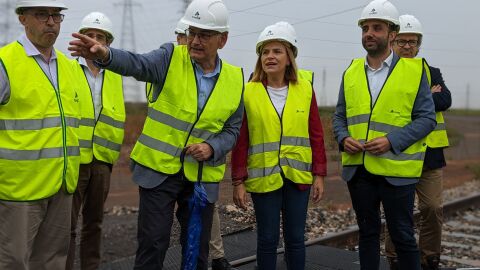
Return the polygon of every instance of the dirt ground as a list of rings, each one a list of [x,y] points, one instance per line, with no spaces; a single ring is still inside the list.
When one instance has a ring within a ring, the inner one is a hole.
[[[127,207],[138,207],[138,187],[131,181],[131,174],[128,168],[129,161],[128,156],[143,124],[143,116],[139,114],[127,117],[127,129],[125,143],[122,149],[122,156],[113,169],[112,178],[109,196],[107,200],[106,207],[109,214],[105,216],[104,227],[104,256],[103,261],[109,261],[134,254],[136,246],[136,213],[112,214],[112,208]],[[479,179],[480,169],[480,116],[462,116],[446,114],[446,121],[451,139],[452,146],[445,151],[448,164],[444,171],[444,188],[447,189],[461,185],[466,182],[475,179]],[[350,208],[351,203],[346,185],[340,178],[341,165],[335,143],[332,138],[330,120],[326,117],[322,117],[325,133],[325,137],[328,160],[328,175],[326,179],[326,188],[324,200],[320,204],[331,209],[343,209]],[[226,179],[221,184],[221,194],[219,202],[224,205],[232,203],[232,187],[230,181],[230,172],[226,171]],[[476,169],[477,175],[473,173]]]
[[[444,187],[449,188],[461,185],[463,182],[472,180],[475,176],[473,171],[467,168],[476,166],[480,167],[480,115],[468,116],[462,116],[446,114],[446,122],[450,133],[454,134],[454,137],[449,140],[454,144],[445,150],[448,165],[444,171],[445,176]],[[140,133],[141,126],[143,125],[143,120],[135,116],[127,125],[127,133],[131,136],[126,140],[127,144],[122,147],[122,157],[113,168],[110,192],[106,204],[107,209],[116,206],[138,206],[138,187],[131,181],[131,174],[128,167],[129,161],[128,156],[133,146],[135,139]],[[350,205],[350,200],[346,186],[340,177],[341,165],[337,153],[336,145],[331,143],[333,139],[328,133],[331,129],[328,118],[323,118],[323,123],[325,131],[328,162],[328,175],[326,178],[326,185],[325,198],[323,203],[330,204],[334,207],[344,207]],[[221,184],[221,192],[220,201],[223,203],[231,203],[232,188],[230,182],[230,173],[227,168],[225,179]]]

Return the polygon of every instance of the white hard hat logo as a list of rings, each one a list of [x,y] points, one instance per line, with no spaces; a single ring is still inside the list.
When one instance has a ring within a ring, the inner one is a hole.
[[[200,13],[197,11],[194,15],[193,17],[192,15],[192,18],[200,20],[201,18],[200,17]]]
[[[90,29],[97,29],[105,32],[108,34],[107,37],[108,38],[110,42],[112,42],[114,38],[112,27],[112,24],[110,20],[105,14],[98,12],[91,12],[83,18],[79,31],[80,33],[84,33],[85,30]]]
[[[372,15],[376,15],[377,13],[376,9],[374,7],[370,12],[369,14]]]
[[[275,34],[271,31],[268,31],[267,35],[265,36],[272,36]]]
[[[411,24],[409,23],[408,22],[405,28],[412,28]]]

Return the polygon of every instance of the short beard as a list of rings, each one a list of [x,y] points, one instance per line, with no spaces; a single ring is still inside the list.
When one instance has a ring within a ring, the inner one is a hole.
[[[389,44],[388,40],[382,40],[378,43],[376,48],[367,48],[365,44],[366,42],[366,41],[362,39],[362,44],[364,48],[367,52],[369,56],[374,57],[381,55],[386,52],[389,46],[387,45]]]

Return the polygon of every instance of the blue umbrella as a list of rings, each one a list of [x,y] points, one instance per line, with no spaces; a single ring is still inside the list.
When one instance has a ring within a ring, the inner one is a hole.
[[[183,254],[185,263],[184,264],[183,270],[196,270],[197,266],[197,260],[199,252],[200,246],[200,238],[202,230],[202,209],[206,206],[207,202],[207,196],[206,191],[204,187],[201,182],[202,178],[203,165],[203,161],[199,163],[197,181],[194,185],[194,191],[191,198],[189,202],[189,206],[191,215],[189,221],[188,229],[187,246],[185,249],[185,253]]]

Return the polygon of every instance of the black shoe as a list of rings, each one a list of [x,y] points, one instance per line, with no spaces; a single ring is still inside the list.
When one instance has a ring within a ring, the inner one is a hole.
[[[397,257],[387,257],[388,262],[390,267],[390,270],[399,270],[398,265],[398,261]]]
[[[436,255],[431,255],[426,258],[427,264],[425,269],[432,270],[439,270],[440,258],[440,256]],[[422,266],[423,268],[423,265]]]
[[[231,270],[232,268],[229,262],[223,257],[222,258],[214,259],[212,261],[211,266],[212,270]]]

